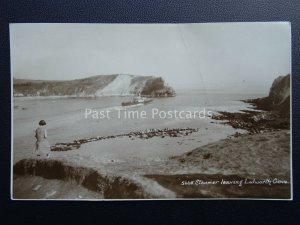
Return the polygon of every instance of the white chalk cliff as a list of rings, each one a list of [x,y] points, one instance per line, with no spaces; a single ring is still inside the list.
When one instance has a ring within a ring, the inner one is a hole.
[[[145,95],[151,95],[155,97],[158,95],[170,96],[175,94],[172,88],[166,86],[163,79],[161,77],[147,76],[141,76],[122,74],[115,74],[113,75],[101,75],[80,79],[65,81],[56,81],[32,80],[14,79],[13,83],[14,91],[14,96],[78,96],[82,97],[91,96],[116,96],[133,95],[141,93]]]

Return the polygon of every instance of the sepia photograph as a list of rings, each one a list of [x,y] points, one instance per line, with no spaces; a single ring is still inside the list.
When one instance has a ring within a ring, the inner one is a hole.
[[[287,22],[241,22],[237,23],[127,24],[49,23],[11,23],[9,27],[11,67],[11,144],[11,199],[16,200],[158,200],[171,200],[192,199],[203,200],[244,199],[293,200],[291,128],[291,24]]]

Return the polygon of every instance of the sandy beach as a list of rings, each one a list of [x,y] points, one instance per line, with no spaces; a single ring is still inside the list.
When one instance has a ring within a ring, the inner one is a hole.
[[[49,159],[27,159],[19,161],[14,167],[14,188],[15,198],[36,198],[40,197],[45,188],[49,189],[48,179],[58,182],[51,187],[55,193],[51,198],[65,198],[69,198],[67,189],[63,187],[70,182],[75,183],[79,188],[84,187],[99,194],[100,189],[84,185],[86,178],[94,185],[101,184],[97,176],[103,177],[107,180],[101,182],[110,184],[121,178],[126,180],[120,186],[136,185],[133,191],[127,195],[120,194],[119,198],[151,198],[212,197],[224,198],[228,197],[245,198],[249,197],[266,198],[289,198],[290,182],[290,145],[290,132],[286,130],[277,131],[251,135],[247,134],[236,138],[229,138],[202,146],[186,153],[166,159],[141,161],[129,164],[125,161],[113,160],[105,163],[101,163],[93,158],[91,154],[75,154],[64,156],[55,155]],[[246,178],[260,180],[268,179],[273,180],[285,181],[288,183],[276,183],[260,185],[244,185],[240,187],[236,185],[182,185],[182,180],[214,180],[221,181],[221,179],[234,180],[242,180]],[[18,189],[28,183],[28,179],[34,180],[33,184],[42,185],[38,190],[31,190],[31,194],[24,196]],[[60,176],[58,170],[52,171],[53,163],[59,163],[64,174]],[[96,194],[83,195],[78,193],[74,198],[93,198]],[[31,175],[37,175],[44,178],[38,181]],[[107,195],[103,198],[116,198],[116,195]],[[91,179],[90,173],[99,174]],[[81,149],[85,152],[88,145]],[[94,172],[83,172],[91,169]],[[46,193],[43,197],[49,198]]]

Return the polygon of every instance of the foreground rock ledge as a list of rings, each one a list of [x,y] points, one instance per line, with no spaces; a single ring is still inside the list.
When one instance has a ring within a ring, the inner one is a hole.
[[[166,189],[159,185],[155,181],[141,177],[131,176],[133,177],[125,176],[121,176],[102,173],[100,170],[94,168],[84,167],[66,162],[62,160],[52,159],[40,159],[30,158],[21,160],[15,164],[13,168],[14,176],[14,181],[20,178],[36,176],[45,178],[49,180],[62,180],[68,182],[74,182],[91,191],[100,193],[104,199],[136,199],[143,198],[141,199],[154,198],[173,198],[177,196],[173,192]],[[18,198],[18,195],[13,197]]]

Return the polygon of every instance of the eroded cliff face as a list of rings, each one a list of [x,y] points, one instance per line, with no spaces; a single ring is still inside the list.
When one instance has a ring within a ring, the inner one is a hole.
[[[50,181],[59,181],[59,184],[52,187],[56,194],[50,198],[54,199],[56,198],[65,199],[68,195],[69,190],[66,187],[73,189],[77,186],[81,187],[80,191],[85,192],[84,189],[98,194],[93,196],[108,199],[130,199],[165,198],[175,198],[177,194],[161,186],[156,182],[138,175],[127,174],[113,174],[101,170],[104,168],[97,168],[87,165],[91,162],[75,162],[71,160],[67,161],[61,158],[55,159],[54,158],[46,159],[29,158],[18,161],[13,167],[13,196],[15,199],[30,198],[36,199],[43,198],[49,198],[46,193],[43,193],[47,196],[41,197],[42,189],[49,185]],[[38,176],[41,188],[34,190],[30,181]],[[24,193],[24,190],[27,190],[32,193]]]
[[[249,102],[253,103],[259,109],[270,111],[275,111],[280,113],[280,114],[288,116],[290,113],[290,74],[283,76],[279,76],[279,77],[275,79],[270,89],[269,96],[268,96],[264,98],[254,99]]]
[[[13,85],[15,97],[24,96],[73,96],[84,97],[107,96],[112,96],[135,95],[140,93],[143,95],[148,95],[153,97],[174,96],[175,92],[172,88],[166,85],[164,80],[160,77],[146,76],[139,76],[123,74],[117,74],[115,75],[99,75],[86,78],[67,81],[57,81],[35,80],[28,80],[14,79]]]
[[[272,105],[275,106],[281,105],[285,103],[288,100],[289,103],[290,95],[290,76],[289,74],[285,76],[281,76],[275,79],[270,90],[268,98],[270,99]]]

